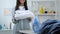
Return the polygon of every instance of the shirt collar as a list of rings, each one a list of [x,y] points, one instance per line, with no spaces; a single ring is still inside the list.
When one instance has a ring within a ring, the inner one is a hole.
[[[19,10],[23,11],[24,10],[25,10],[24,6],[19,6]]]

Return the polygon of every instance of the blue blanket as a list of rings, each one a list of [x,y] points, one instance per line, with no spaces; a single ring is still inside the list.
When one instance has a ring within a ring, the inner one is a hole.
[[[60,34],[60,21],[58,20],[46,20],[41,26],[40,31],[39,29],[38,34],[58,34],[59,33]]]

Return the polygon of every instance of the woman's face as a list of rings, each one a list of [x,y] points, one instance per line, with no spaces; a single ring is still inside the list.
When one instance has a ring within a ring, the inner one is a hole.
[[[25,0],[19,0],[21,4],[24,4]]]

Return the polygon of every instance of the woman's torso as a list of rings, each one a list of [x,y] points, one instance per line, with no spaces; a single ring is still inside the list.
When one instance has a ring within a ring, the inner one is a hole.
[[[18,23],[14,25],[16,25],[16,30],[30,30],[29,21],[28,19],[23,19],[21,20],[17,20],[17,22],[15,23]],[[19,10],[21,11],[25,11],[25,10],[24,6],[19,6]]]

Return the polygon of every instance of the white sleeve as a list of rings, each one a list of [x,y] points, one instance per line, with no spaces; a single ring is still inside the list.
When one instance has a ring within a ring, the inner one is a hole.
[[[12,21],[15,25],[16,21],[14,20],[15,12],[15,8],[12,8],[10,9],[12,17]]]

